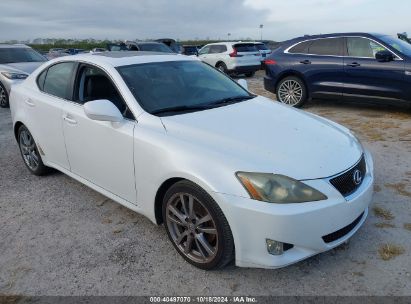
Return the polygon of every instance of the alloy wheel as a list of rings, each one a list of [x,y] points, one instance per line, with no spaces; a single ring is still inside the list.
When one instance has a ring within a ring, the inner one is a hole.
[[[23,130],[20,132],[19,139],[19,143],[22,155],[25,162],[28,167],[33,171],[34,171],[38,168],[40,159],[37,151],[35,143],[33,138],[28,130]]]
[[[4,107],[5,106],[7,105],[7,96],[4,88],[0,85],[0,105]]]
[[[197,263],[207,263],[213,260],[217,253],[218,249],[218,234],[216,225],[210,213],[204,205],[195,197],[188,193],[176,193],[167,201],[166,210],[166,220],[169,232],[173,241],[180,252],[190,260]]]
[[[285,80],[285,81],[281,83],[279,88],[278,91],[278,97],[279,101],[285,104],[287,104],[291,106],[294,106],[301,102],[301,101],[303,97],[303,89],[300,83],[294,80]]]

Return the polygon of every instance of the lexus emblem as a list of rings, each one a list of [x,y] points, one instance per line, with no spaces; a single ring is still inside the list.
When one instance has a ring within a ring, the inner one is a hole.
[[[359,185],[362,181],[363,175],[362,177],[362,172],[358,169],[354,171],[353,176],[353,181],[355,185]]]

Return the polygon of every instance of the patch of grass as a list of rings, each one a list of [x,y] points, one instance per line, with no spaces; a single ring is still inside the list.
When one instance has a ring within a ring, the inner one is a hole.
[[[3,304],[16,304],[20,302],[23,298],[23,296],[17,295],[11,295],[0,293],[0,303]]]
[[[395,228],[395,225],[394,225],[390,223],[380,222],[381,223],[377,223],[374,225],[378,228]]]
[[[390,211],[381,207],[377,206],[376,205],[373,209],[375,216],[382,218],[386,220],[390,220],[394,219],[394,217]]]
[[[383,244],[385,245],[381,245],[378,251],[379,254],[382,259],[386,261],[391,259],[404,253],[405,251],[406,250],[402,247],[394,244]]]
[[[385,188],[386,187],[390,188],[394,190],[399,194],[404,196],[411,197],[411,192],[406,190],[406,186],[408,186],[404,183],[397,183],[393,184],[385,184]]]
[[[113,231],[114,234],[118,234],[122,232],[123,230],[122,229],[118,229]]]
[[[404,229],[411,231],[411,223],[404,223]]]

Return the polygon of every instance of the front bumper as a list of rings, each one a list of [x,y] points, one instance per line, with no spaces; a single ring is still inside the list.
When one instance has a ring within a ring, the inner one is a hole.
[[[373,188],[373,167],[371,155],[366,151],[367,173],[361,185],[355,193],[345,198],[326,179],[303,181],[307,184],[319,190],[329,198],[325,201],[294,204],[273,204],[256,201],[251,199],[218,193],[214,193],[226,216],[232,231],[235,243],[235,253],[236,265],[242,267],[279,268],[299,261],[314,255],[331,249],[347,241],[363,225],[368,213],[368,206],[372,200]],[[266,247],[266,239],[292,244],[292,248],[277,256],[269,254]],[[326,243],[322,237],[338,231],[348,226],[348,228],[333,241]]]

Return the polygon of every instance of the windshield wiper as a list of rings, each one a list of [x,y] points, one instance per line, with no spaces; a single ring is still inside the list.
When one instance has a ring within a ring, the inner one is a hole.
[[[191,106],[180,106],[170,107],[156,110],[149,112],[152,114],[158,114],[170,112],[180,112],[191,111],[209,109],[210,107],[210,105],[193,105]]]
[[[214,106],[223,104],[234,103],[238,102],[255,98],[257,96],[252,95],[248,95],[246,96],[239,96],[224,98],[216,101],[210,104],[210,106]]]

